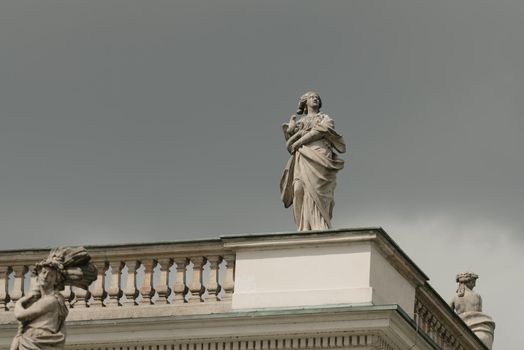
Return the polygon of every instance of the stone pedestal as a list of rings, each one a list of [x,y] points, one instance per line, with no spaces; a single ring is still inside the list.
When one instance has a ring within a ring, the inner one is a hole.
[[[226,244],[237,251],[235,279],[236,283],[232,306],[233,310],[287,307],[309,307],[323,305],[374,305],[397,304],[412,317],[414,306],[416,284],[422,284],[425,276],[415,267],[409,264],[406,258],[386,240],[373,234],[356,235],[352,232],[335,232],[328,233],[288,236],[273,235],[252,237],[248,240],[240,239]]]

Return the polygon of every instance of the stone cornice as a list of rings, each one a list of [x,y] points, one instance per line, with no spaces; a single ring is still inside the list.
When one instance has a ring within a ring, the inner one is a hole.
[[[344,306],[323,308],[287,309],[235,312],[218,314],[163,317],[147,317],[116,320],[68,321],[67,328],[68,336],[67,349],[104,349],[109,347],[146,346],[168,346],[168,349],[211,349],[217,346],[227,344],[223,349],[255,349],[340,348],[361,348],[365,346],[374,349],[403,350],[415,345],[413,349],[426,350],[439,349],[428,337],[418,332],[412,320],[395,305],[358,307]],[[7,349],[9,336],[16,332],[16,325],[2,325],[0,329],[0,349]]]

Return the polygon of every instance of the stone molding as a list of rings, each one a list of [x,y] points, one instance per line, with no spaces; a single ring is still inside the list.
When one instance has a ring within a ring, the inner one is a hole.
[[[434,350],[438,349],[431,340],[422,333],[418,332],[412,320],[397,306],[367,307],[340,306],[340,307],[305,309],[285,309],[261,311],[234,312],[222,314],[142,318],[120,320],[68,321],[66,349],[85,350],[226,350],[270,350],[293,349],[366,349],[405,350],[409,348],[413,350]],[[16,331],[16,325],[0,325],[0,350],[8,350],[11,337]]]

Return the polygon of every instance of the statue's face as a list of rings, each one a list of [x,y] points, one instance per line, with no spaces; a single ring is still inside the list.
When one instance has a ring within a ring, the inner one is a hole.
[[[466,281],[466,285],[469,289],[473,289],[475,287],[476,283],[477,282],[473,279],[471,280],[467,282]]]
[[[54,269],[47,267],[42,267],[37,277],[37,284],[42,287],[46,289],[53,288],[57,280],[57,271]]]
[[[306,104],[307,103],[308,108],[319,108],[320,106],[320,96],[317,94],[312,94],[308,96],[307,100]]]

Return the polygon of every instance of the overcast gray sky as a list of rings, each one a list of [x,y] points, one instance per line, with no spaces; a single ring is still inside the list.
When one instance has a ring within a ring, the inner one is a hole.
[[[258,1],[77,0],[55,1],[3,0],[0,4],[0,214],[1,249],[80,244],[120,243],[201,238],[229,234],[295,230],[290,211],[282,207],[277,184],[288,156],[279,126],[295,111],[298,97],[311,88],[322,94],[325,112],[335,119],[336,127],[345,137],[349,147],[346,168],[338,174],[334,227],[382,226],[430,277],[432,285],[447,299],[454,291],[454,275],[466,269],[479,273],[478,287],[487,310],[497,322],[495,349],[511,349],[519,342],[524,304],[513,293],[523,289],[524,175],[524,2],[520,0],[458,0]]]

